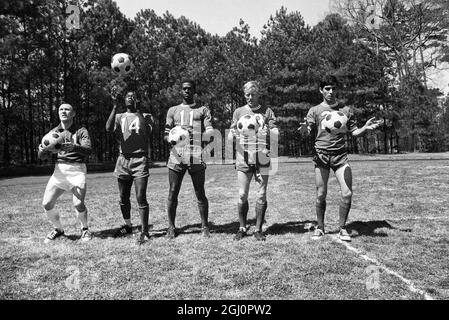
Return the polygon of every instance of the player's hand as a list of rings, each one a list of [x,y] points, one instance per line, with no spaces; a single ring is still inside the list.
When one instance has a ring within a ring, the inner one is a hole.
[[[72,142],[66,142],[62,144],[61,149],[62,150],[68,152],[70,152],[74,150],[75,146]]]
[[[48,153],[48,151],[46,151],[42,145],[43,144],[39,144],[38,149],[39,152],[44,153]]]
[[[111,90],[111,97],[114,103],[115,102],[117,101],[119,92],[116,86],[113,86]]]
[[[265,126],[261,128],[260,128],[257,133],[257,136],[260,137],[265,137],[267,136],[267,132],[268,132],[267,128]]]
[[[231,130],[230,128],[230,135],[232,135],[232,137],[237,137],[238,139],[239,135],[238,131],[232,128]]]
[[[300,127],[296,130],[298,131],[300,135],[307,135],[308,133],[308,126],[306,118],[302,119],[305,121],[299,123],[300,125]]]
[[[42,160],[46,160],[50,159],[52,154],[51,153],[50,151],[46,150],[45,149],[42,145],[43,144],[39,144],[38,149],[40,157],[38,157]]]
[[[374,117],[372,118],[371,118],[366,122],[365,127],[368,130],[374,130],[378,128],[382,123],[384,121],[380,120],[375,121],[375,117]]]

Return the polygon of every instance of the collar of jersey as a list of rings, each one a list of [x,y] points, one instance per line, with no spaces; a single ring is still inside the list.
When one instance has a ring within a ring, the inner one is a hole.
[[[261,107],[260,103],[257,107],[253,108],[250,107],[251,110],[254,111],[259,110]],[[248,106],[249,108],[249,105]]]
[[[324,104],[324,102],[322,102],[321,105],[331,107],[329,108],[334,109],[340,104],[337,102],[336,103],[332,105]]]
[[[186,104],[182,103],[181,106],[186,107],[191,107],[191,108],[196,106],[196,103],[190,104]]]

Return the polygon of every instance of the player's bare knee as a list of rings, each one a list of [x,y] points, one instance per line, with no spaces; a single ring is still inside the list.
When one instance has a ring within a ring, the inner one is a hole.
[[[146,195],[144,194],[138,194],[136,197],[137,202],[139,205],[142,204],[148,204],[146,197]]]
[[[325,202],[326,200],[327,194],[327,190],[323,188],[321,189],[317,189],[317,195],[316,197],[317,203]]]
[[[86,211],[86,207],[84,203],[85,202],[79,201],[74,201],[74,203],[73,204],[76,210],[76,211],[80,212],[84,212]]]
[[[343,190],[341,193],[342,200],[346,203],[351,202],[352,198],[352,194],[353,194],[351,190],[347,189],[349,190]]]
[[[266,193],[264,192],[259,192],[257,195],[256,202],[258,203],[262,203],[262,204],[266,202],[267,200]]]

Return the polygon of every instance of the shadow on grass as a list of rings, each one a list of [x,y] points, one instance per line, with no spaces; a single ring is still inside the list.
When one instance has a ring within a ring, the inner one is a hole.
[[[290,233],[307,233],[313,230],[316,223],[316,221],[307,220],[305,221],[293,221],[279,224],[277,223],[272,225],[267,228],[266,233],[269,234],[276,235],[280,235]]]
[[[293,221],[279,224],[277,223],[268,227],[265,232],[267,234],[278,235],[290,233],[306,233],[313,230],[316,221],[305,220],[307,221]],[[210,232],[213,234],[235,234],[239,228],[239,221],[218,225],[211,222],[209,224]],[[178,236],[184,234],[197,234],[201,233],[201,224],[199,223],[181,226],[176,228],[177,234]],[[93,232],[93,236],[97,238],[114,238],[115,233],[119,230],[119,227],[111,229]],[[157,238],[165,236],[167,228],[157,229],[153,229],[153,225],[150,225],[150,232],[152,236]],[[247,220],[247,224],[253,231],[256,220],[254,219]],[[142,226],[138,225],[133,227],[132,235],[133,234],[140,232]],[[126,236],[132,236],[131,234]]]
[[[356,221],[352,222],[347,225],[347,229],[351,234],[352,237],[364,236],[379,237],[387,237],[388,235],[384,232],[376,232],[377,229],[386,228],[386,229],[397,230],[404,232],[409,232],[413,231],[409,228],[398,228],[392,225],[384,220],[379,220],[375,221]]]

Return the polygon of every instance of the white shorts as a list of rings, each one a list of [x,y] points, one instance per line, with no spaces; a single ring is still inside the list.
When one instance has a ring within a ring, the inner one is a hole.
[[[53,174],[49,179],[48,183],[66,191],[70,191],[74,187],[78,187],[82,189],[86,188],[86,178],[87,168],[85,163],[55,163],[55,169]]]

